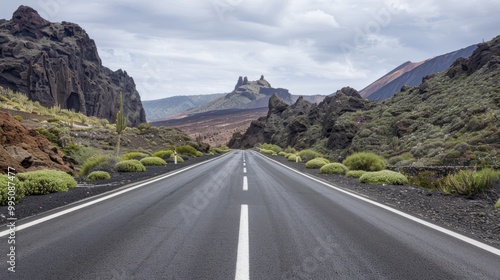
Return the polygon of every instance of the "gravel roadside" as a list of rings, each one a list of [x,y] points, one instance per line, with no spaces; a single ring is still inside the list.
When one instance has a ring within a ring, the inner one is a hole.
[[[435,190],[431,190],[415,186],[406,185],[402,186],[388,185],[372,185],[359,183],[359,179],[349,178],[345,176],[320,174],[318,169],[306,169],[304,163],[290,162],[282,156],[266,156],[272,159],[300,171],[331,183],[336,186],[367,196],[373,200],[435,224],[455,231],[467,236],[478,239],[489,245],[500,248],[500,211],[493,208],[500,195],[500,184],[495,185],[494,188],[478,197],[470,198],[462,196],[448,195]]]

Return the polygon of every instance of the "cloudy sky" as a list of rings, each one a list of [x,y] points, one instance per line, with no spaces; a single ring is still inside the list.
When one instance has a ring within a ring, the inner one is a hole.
[[[123,69],[133,77],[143,101],[171,96],[230,92],[240,76],[247,76],[251,80],[257,80],[262,73],[272,86],[286,88],[293,94],[330,94],[344,86],[350,86],[360,90],[405,61],[419,61],[472,45],[500,34],[500,0],[471,1],[431,0],[395,0],[377,1],[363,0],[345,1],[323,0],[144,0],[27,0],[22,3],[35,9],[45,18],[53,22],[68,21],[77,23],[84,28],[95,41],[104,65],[114,70]],[[0,17],[10,19],[19,5],[20,1],[3,1]]]

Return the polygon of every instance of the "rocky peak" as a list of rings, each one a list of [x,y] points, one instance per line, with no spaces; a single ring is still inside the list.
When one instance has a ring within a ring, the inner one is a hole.
[[[33,38],[38,39],[42,37],[40,30],[41,29],[50,25],[50,22],[44,19],[39,15],[37,11],[32,8],[27,6],[21,5],[13,14],[11,21],[12,21],[12,34],[15,35],[19,33],[25,36]]]
[[[269,102],[269,108],[268,115],[271,114],[280,114],[285,110],[288,108],[288,104],[287,104],[282,100],[275,94],[274,94],[270,97]]]

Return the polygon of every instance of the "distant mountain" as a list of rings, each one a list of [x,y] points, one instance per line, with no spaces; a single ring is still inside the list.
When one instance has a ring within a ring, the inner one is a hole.
[[[360,95],[371,100],[384,100],[392,96],[399,91],[404,85],[417,86],[422,83],[422,78],[428,75],[443,71],[450,67],[454,61],[461,57],[468,57],[477,49],[477,45],[473,45],[468,47],[423,61],[415,63],[408,61],[399,66],[382,77],[359,92]]]
[[[226,94],[221,93],[219,94],[196,95],[188,96],[176,96],[155,100],[148,100],[142,101],[142,103],[146,113],[146,117],[148,121],[154,121],[166,119],[168,117],[176,114],[181,113],[192,108],[197,107],[214,100],[225,95]]]
[[[291,95],[287,89],[279,88],[273,88],[268,81],[266,81],[262,75],[258,81],[248,81],[247,77],[243,78],[240,76],[234,90],[224,96],[190,110],[185,113],[189,114],[193,114],[217,110],[230,109],[244,109],[265,108],[268,106],[269,98],[274,94],[280,97],[285,102],[289,104],[294,103]]]

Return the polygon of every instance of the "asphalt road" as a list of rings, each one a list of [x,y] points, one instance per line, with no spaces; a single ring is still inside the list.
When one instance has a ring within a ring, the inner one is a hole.
[[[135,185],[113,192],[111,199],[104,195],[37,216],[17,222],[18,229],[15,233],[15,273],[9,271],[10,232],[0,232],[0,279],[439,279],[500,279],[500,258],[498,249],[487,246],[483,249],[368,202],[301,175],[250,151],[235,151],[211,161],[148,184]]]

